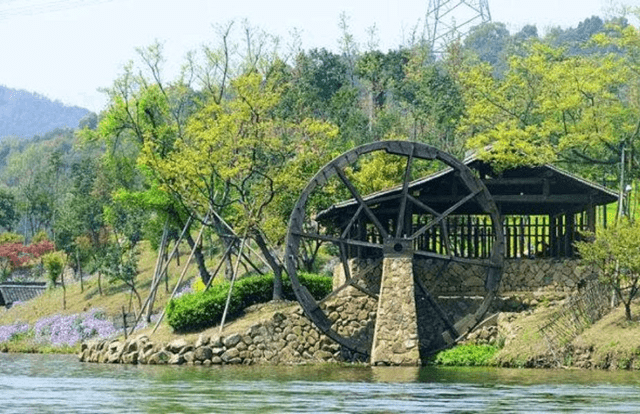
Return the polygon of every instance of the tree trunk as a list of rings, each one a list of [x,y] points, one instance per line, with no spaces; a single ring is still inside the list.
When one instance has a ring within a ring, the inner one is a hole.
[[[265,240],[259,231],[254,237],[254,238],[264,257],[272,269],[274,273],[273,300],[279,300],[283,299],[282,266],[278,263],[277,259],[274,254],[269,248]]]
[[[204,256],[202,252],[201,246],[195,246],[194,256],[195,256],[201,278],[204,284],[206,285],[211,277],[209,273],[206,268]],[[191,235],[187,231],[186,238],[188,243],[192,250],[196,244]]]
[[[631,306],[630,308],[631,302],[632,301],[626,301],[624,302],[625,310],[625,314],[627,321],[631,321],[632,319]]]
[[[201,279],[205,285],[206,285],[211,277],[206,268],[204,255],[203,255],[201,245],[195,246],[195,243],[195,242],[190,233],[189,228],[185,233],[185,237],[189,245],[192,250],[195,248],[194,254],[198,267]],[[168,213],[173,216],[179,225],[182,229],[185,225],[182,221],[177,211],[173,207],[169,207]]]

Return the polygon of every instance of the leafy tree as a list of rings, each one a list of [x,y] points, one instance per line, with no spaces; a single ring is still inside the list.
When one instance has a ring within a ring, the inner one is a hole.
[[[16,201],[15,196],[12,192],[7,189],[0,189],[0,227],[2,227],[8,231],[11,232],[14,226],[18,219],[18,214],[16,210]]]
[[[631,303],[635,299],[640,288],[640,221],[630,222],[626,217],[607,228],[598,228],[595,235],[595,239],[591,242],[577,242],[577,247],[584,262],[594,266],[600,271],[600,279],[611,286],[617,297],[624,304],[626,320],[632,320]]]
[[[14,241],[11,241],[0,244],[0,278],[6,280],[11,273],[15,270],[33,264],[34,260],[49,252],[54,251],[54,244],[46,240],[41,241],[26,246],[20,242],[15,241],[16,239],[12,237]]]
[[[531,45],[528,56],[513,56],[503,79],[494,79],[490,65],[479,65],[460,75],[467,105],[466,115],[461,125],[461,131],[469,137],[468,145],[478,150],[492,144],[492,151],[484,155],[500,168],[521,165],[536,165],[556,161],[565,162],[571,167],[616,166],[620,160],[621,142],[637,140],[636,117],[632,115],[634,109],[627,105],[623,93],[628,80],[628,74],[615,56],[597,57],[567,56],[563,49],[557,49],[539,43]]]
[[[496,74],[501,73],[505,65],[505,53],[510,41],[510,35],[504,23],[496,22],[489,22],[473,27],[464,40],[464,47],[476,54],[480,61],[487,63],[493,67]]]
[[[308,171],[326,159],[325,147],[338,132],[335,128],[326,123],[309,120],[298,122],[285,121],[273,115],[282,94],[282,87],[279,77],[264,77],[257,73],[251,73],[232,80],[229,90],[231,98],[220,103],[212,101],[192,118],[185,135],[175,142],[170,156],[157,157],[158,148],[153,140],[145,142],[141,161],[153,171],[166,189],[180,198],[189,209],[204,214],[210,206],[223,213],[239,234],[246,234],[254,240],[276,275],[274,286],[274,298],[281,298],[281,263],[269,241],[283,236],[289,206],[296,201],[291,199],[297,194]]]

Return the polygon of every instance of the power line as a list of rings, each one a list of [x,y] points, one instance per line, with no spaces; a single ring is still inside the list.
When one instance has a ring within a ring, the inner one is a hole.
[[[4,20],[9,18],[23,16],[29,16],[41,14],[52,13],[65,10],[73,9],[109,2],[114,0],[55,0],[37,1],[11,0],[0,1],[0,20]]]

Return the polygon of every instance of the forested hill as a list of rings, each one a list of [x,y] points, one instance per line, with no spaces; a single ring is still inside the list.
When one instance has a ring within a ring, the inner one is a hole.
[[[0,85],[0,138],[7,136],[30,137],[43,134],[58,128],[76,128],[80,120],[89,113],[88,109],[67,106],[58,101],[53,101],[41,95],[21,90],[16,90]]]

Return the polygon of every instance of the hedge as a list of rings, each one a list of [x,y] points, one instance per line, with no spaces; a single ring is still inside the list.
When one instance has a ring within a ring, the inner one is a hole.
[[[186,332],[204,329],[218,324],[221,320],[228,294],[230,284],[227,282],[210,287],[206,292],[188,293],[170,301],[167,306],[167,321],[175,332]],[[252,276],[239,279],[235,282],[232,293],[228,313],[230,317],[236,316],[249,306],[270,301],[272,297],[274,278],[273,274],[259,276]],[[331,277],[302,273],[298,275],[300,283],[304,285],[315,298],[322,298],[332,291],[332,281]],[[289,278],[283,278],[283,294],[285,299],[296,300]]]

